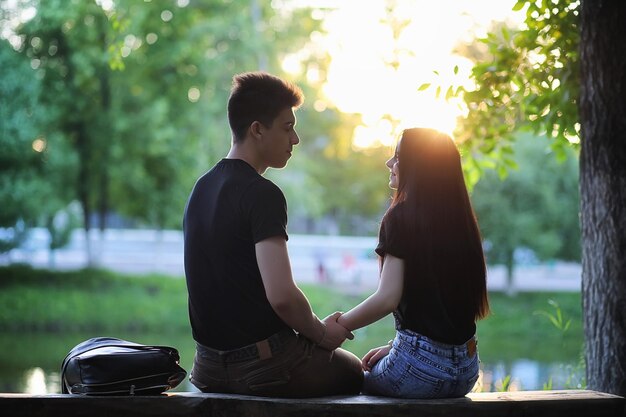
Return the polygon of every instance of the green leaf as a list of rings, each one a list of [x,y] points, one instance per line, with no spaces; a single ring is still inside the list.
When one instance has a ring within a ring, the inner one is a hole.
[[[508,176],[508,172],[506,166],[502,165],[499,165],[496,170],[498,175],[502,181],[504,179]]]
[[[503,161],[506,166],[507,167],[511,169],[518,170],[519,170],[519,166],[517,162],[514,159],[506,157],[503,157]]]
[[[553,388],[553,381],[552,376],[550,376],[547,382],[543,384],[543,390],[552,390]]]
[[[453,86],[449,86],[449,87],[446,93],[445,98],[446,101],[449,101],[450,98],[454,96],[454,90]]]
[[[507,43],[510,39],[510,33],[506,26],[503,26],[501,31],[504,38]]]
[[[569,319],[566,323],[563,329],[563,332],[567,331],[569,328],[571,324],[571,319]]]
[[[514,11],[518,11],[522,9],[525,6],[526,2],[525,0],[520,0],[513,6],[512,10]]]
[[[418,91],[423,91],[427,89],[431,86],[431,83],[424,83],[418,87]]]
[[[506,392],[509,390],[511,381],[511,375],[507,375],[502,381],[502,386],[500,390],[502,392]]]

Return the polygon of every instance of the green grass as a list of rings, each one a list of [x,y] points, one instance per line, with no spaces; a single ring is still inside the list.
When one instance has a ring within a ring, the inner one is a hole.
[[[498,293],[489,294],[492,313],[486,319],[479,322],[477,331],[479,340],[480,350],[483,356],[491,356],[506,360],[518,357],[520,351],[527,352],[533,352],[534,360],[545,361],[557,360],[562,357],[577,357],[581,352],[583,341],[581,298],[580,293],[521,293],[513,297]],[[571,320],[569,326],[566,330],[560,329],[552,322],[548,316],[558,317],[559,311],[564,321]],[[555,301],[559,308],[554,308]]]
[[[185,280],[157,275],[136,277],[117,274],[103,270],[89,269],[67,272],[55,272],[30,268],[25,266],[0,267],[0,331],[68,332],[77,331],[159,331],[165,329],[184,331],[188,326]]]
[[[25,266],[15,265],[0,268],[0,333],[38,333],[63,334],[67,333],[118,334],[189,334],[185,280],[158,275],[130,276],[97,269],[63,272],[35,269]],[[563,357],[576,358],[581,351],[583,338],[580,293],[521,293],[514,297],[492,292],[490,296],[492,314],[477,325],[481,357],[486,358],[498,358],[504,360],[518,358],[521,352],[533,352],[534,360],[557,360]],[[367,296],[347,295],[329,287],[302,285],[302,289],[309,299],[314,310],[321,318],[335,311],[347,311]],[[346,342],[343,346],[360,356],[372,347],[386,343],[394,334],[393,318],[388,317],[355,333],[355,340]],[[563,323],[572,320],[566,331],[559,330],[551,321],[550,316],[556,320],[559,309]],[[556,301],[559,307],[558,311],[550,301]]]

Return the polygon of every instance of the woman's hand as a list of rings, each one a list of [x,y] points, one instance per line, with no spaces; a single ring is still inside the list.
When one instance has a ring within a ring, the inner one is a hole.
[[[336,321],[341,316],[342,312],[336,312],[326,317],[326,318],[322,321],[326,328],[324,335],[321,341],[318,342],[318,345],[323,348],[331,351],[337,348],[347,339],[354,340],[354,334]]]
[[[390,350],[392,346],[386,345],[384,346],[378,347],[370,350],[362,359],[361,363],[364,371],[371,371],[372,368],[379,360],[388,355]]]

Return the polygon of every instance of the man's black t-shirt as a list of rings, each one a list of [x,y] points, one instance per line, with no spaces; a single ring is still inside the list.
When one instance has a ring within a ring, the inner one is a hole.
[[[284,195],[275,184],[258,174],[255,169],[243,160],[235,159],[223,159],[197,181],[187,203],[184,216],[184,255],[185,271],[189,296],[189,313],[194,339],[205,346],[221,350],[228,350],[244,346],[266,338],[288,327],[276,314],[267,300],[256,258],[255,244],[270,237],[279,236],[287,239],[287,210]]]

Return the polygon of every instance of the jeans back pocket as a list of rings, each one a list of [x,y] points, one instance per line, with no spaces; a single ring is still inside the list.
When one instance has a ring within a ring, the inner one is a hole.
[[[261,391],[277,387],[288,383],[290,378],[288,370],[284,363],[279,365],[266,368],[262,368],[249,373],[243,378],[251,391]]]
[[[443,383],[442,379],[436,376],[429,374],[426,369],[421,369],[418,367],[408,363],[407,368],[407,375],[399,386],[402,395],[411,398],[436,398],[441,391]]]

